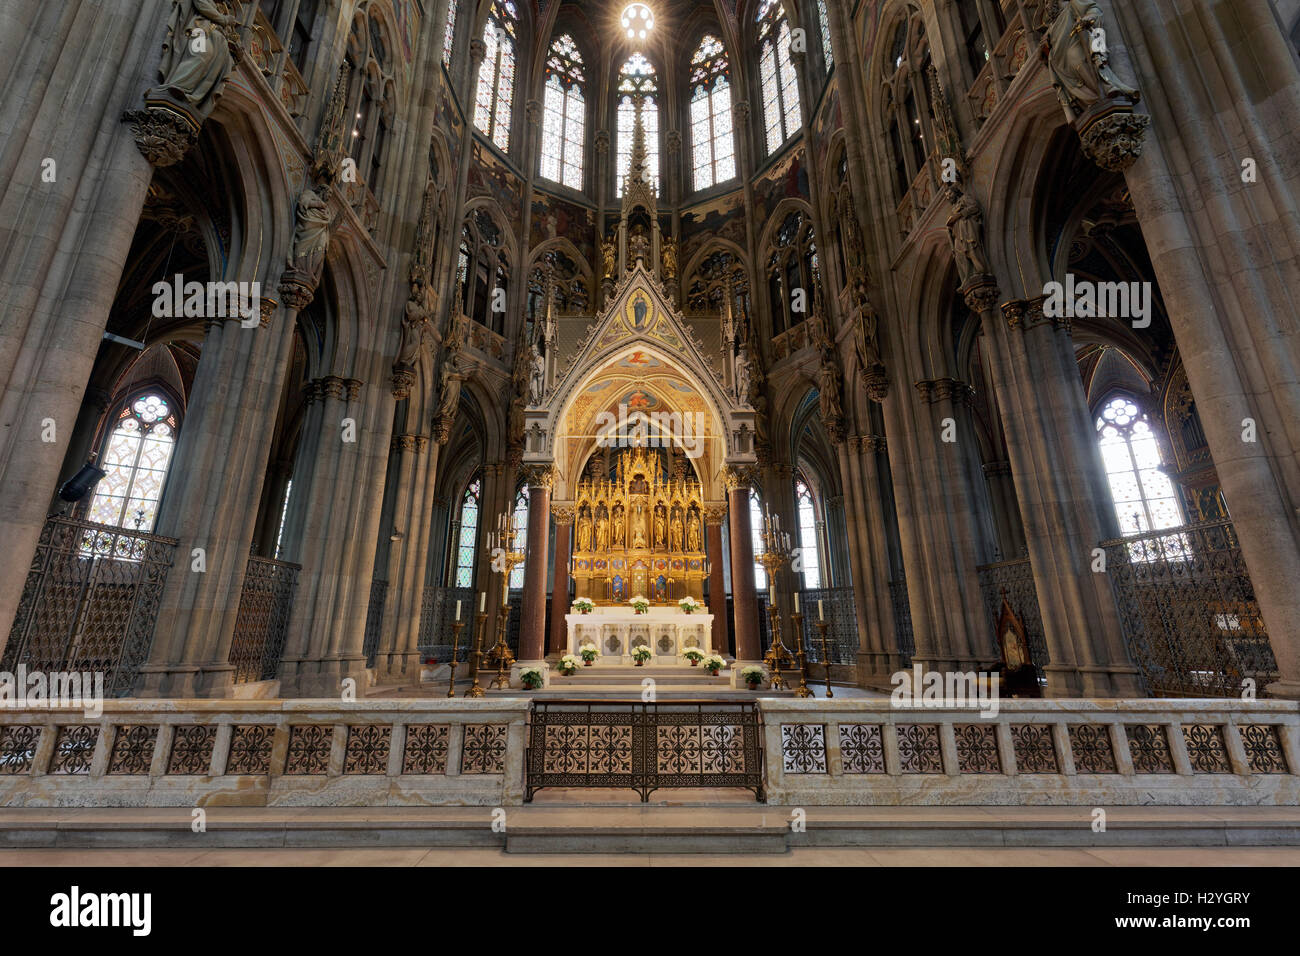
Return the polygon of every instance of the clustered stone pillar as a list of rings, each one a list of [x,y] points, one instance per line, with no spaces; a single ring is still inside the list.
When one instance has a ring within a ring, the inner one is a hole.
[[[731,556],[732,590],[735,624],[735,659],[742,662],[756,662],[762,657],[759,636],[749,503],[749,479],[744,472],[728,469],[725,479],[728,492],[729,532]]]
[[[719,506],[705,506],[704,513],[707,540],[706,545],[710,564],[709,585],[709,610],[713,615],[712,645],[715,652],[725,657],[730,653],[730,629],[727,615],[724,573],[722,526],[726,516],[726,508]]]
[[[569,592],[569,563],[571,555],[571,538],[575,512],[571,503],[561,507],[555,507],[552,512],[556,523],[554,563],[553,567],[552,604],[549,653],[554,656],[567,653],[568,632],[565,616],[570,611]]]
[[[554,479],[554,470],[549,467],[531,469],[528,480],[529,496],[529,513],[524,588],[521,616],[519,662],[538,662],[544,659],[546,592],[551,490]]]
[[[869,677],[886,677],[900,668],[902,659],[898,646],[889,577],[888,535],[878,497],[880,488],[879,459],[886,450],[886,440],[880,436],[849,436],[839,450],[841,472],[847,491],[845,498],[845,522],[853,552],[859,559],[850,563],[850,583],[852,587],[859,634],[858,665],[860,681]],[[804,614],[813,614],[818,609],[810,608]]]
[[[431,532],[430,508],[439,446],[422,435],[398,434],[391,439],[392,454],[397,466],[389,471],[396,481],[393,509],[394,528],[381,530],[381,534],[400,535],[389,550],[386,571],[388,585],[375,665],[379,672],[389,677],[410,679],[419,673],[418,643]]]

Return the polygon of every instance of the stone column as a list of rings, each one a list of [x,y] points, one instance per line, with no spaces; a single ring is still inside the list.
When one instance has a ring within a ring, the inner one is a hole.
[[[710,593],[709,610],[713,615],[712,642],[715,653],[725,657],[730,654],[730,629],[726,609],[722,525],[726,517],[726,507],[706,505],[704,509],[708,554],[710,563],[709,586]]]
[[[121,0],[108,11],[98,0],[67,0],[58,4],[0,4],[0,45],[7,67],[0,90],[0,126],[5,130],[6,150],[0,166],[0,342],[0,528],[4,528],[5,546],[0,552],[0,646],[6,641],[68,446],[154,171],[139,151],[120,115],[154,80],[164,30],[156,1]],[[54,421],[54,441],[48,441],[47,418]]]
[[[385,572],[388,583],[381,631],[376,656],[376,670],[390,679],[409,678],[419,673],[418,644],[431,522],[426,502],[438,447],[427,436],[402,434],[392,438],[392,453],[397,457],[396,482],[393,511],[394,528],[380,533],[398,532],[401,536],[389,549]]]
[[[178,538],[177,563],[169,574],[160,602],[158,622],[148,663],[142,669],[140,695],[172,697],[229,696],[234,674],[229,659],[274,429],[258,425],[266,410],[276,406],[290,362],[297,314],[313,297],[313,285],[307,277],[287,274],[279,289],[284,305],[276,323],[269,322],[277,303],[264,296],[262,325],[246,329],[239,321],[210,318],[186,418],[181,428],[175,458],[185,466],[174,473],[158,518],[158,533]],[[192,560],[197,549],[203,553],[202,571]],[[231,446],[231,436],[240,436],[239,446]]]
[[[846,496],[846,525],[856,553],[849,569],[859,631],[858,669],[860,683],[873,676],[884,678],[898,669],[901,664],[889,579],[888,536],[879,499],[880,478],[879,469],[880,455],[886,451],[886,440],[880,436],[852,436],[839,448],[841,472],[849,492]],[[804,612],[811,615],[815,608]]]
[[[545,655],[545,614],[551,490],[554,480],[554,470],[550,467],[538,467],[530,470],[528,479],[529,497],[529,513],[524,588],[521,616],[520,639],[518,659],[524,663],[534,663],[542,661]]]
[[[750,477],[747,471],[728,468],[723,476],[728,492],[729,530],[736,642],[735,657],[738,662],[758,662],[762,656],[758,625],[749,502]]]
[[[567,653],[567,623],[564,616],[570,611],[569,592],[569,563],[571,555],[571,538],[575,512],[572,503],[566,502],[563,506],[552,509],[556,524],[552,595],[552,615],[549,651],[550,655],[562,655]]]

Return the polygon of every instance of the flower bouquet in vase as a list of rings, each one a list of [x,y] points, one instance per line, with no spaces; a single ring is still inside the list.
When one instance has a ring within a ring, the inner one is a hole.
[[[692,667],[698,666],[700,662],[705,656],[703,651],[696,647],[688,647],[683,652],[683,656],[689,660]]]
[[[561,674],[566,677],[571,676],[575,673],[580,665],[580,661],[577,656],[570,654],[566,654],[559,660],[558,669]]]
[[[594,602],[586,598],[580,598],[575,601],[573,606],[574,610],[581,614],[590,614],[595,608]]]
[[[593,644],[588,642],[581,645],[579,649],[579,654],[583,660],[584,666],[590,667],[599,655],[598,648]]]
[[[760,685],[766,677],[766,673],[762,667],[757,665],[749,665],[741,669],[740,675],[743,680],[751,691],[757,690]]]
[[[650,606],[649,600],[639,595],[632,598],[629,603],[633,608],[635,614],[643,614],[647,613]]]
[[[652,656],[652,652],[649,646],[645,645],[638,645],[632,649],[632,656],[636,666],[643,666]]]
[[[714,654],[709,654],[703,658],[703,665],[706,672],[713,677],[717,677],[720,671],[725,665],[725,661],[721,656]]]
[[[686,596],[678,602],[678,607],[686,614],[691,614],[703,607],[702,603],[690,596]]]
[[[524,689],[529,690],[535,690],[541,688],[544,683],[544,677],[541,669],[537,667],[524,667],[519,672],[519,677]]]

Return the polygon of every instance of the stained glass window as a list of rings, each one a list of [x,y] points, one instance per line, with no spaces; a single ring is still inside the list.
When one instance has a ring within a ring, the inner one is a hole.
[[[582,190],[585,114],[583,59],[571,36],[565,34],[553,42],[547,61],[547,77],[544,90],[544,107],[540,172],[542,176],[578,190]]]
[[[635,119],[635,97],[639,92],[643,97],[642,117],[645,135],[649,172],[656,191],[659,186],[659,120],[657,98],[658,89],[656,70],[641,53],[635,53],[625,63],[619,74],[618,89],[616,169],[616,195],[621,196],[625,177],[629,171]]]
[[[755,557],[754,562],[755,584],[757,592],[761,593],[767,590],[766,570],[757,557],[765,550],[762,535],[764,526],[761,502],[757,489],[751,486],[750,495],[750,516],[752,547]]]
[[[833,65],[833,55],[830,30],[827,7],[825,0],[817,0],[817,9],[824,60],[828,73]]]
[[[731,179],[736,175],[735,151],[732,125],[729,63],[722,42],[712,35],[706,35],[693,55],[691,63],[691,135],[694,189],[700,190]]]
[[[762,90],[767,149],[770,155],[801,127],[797,76],[790,56],[791,34],[784,12],[777,0],[763,0],[758,9],[760,77]]]
[[[1162,463],[1158,443],[1147,417],[1129,397],[1121,395],[1110,400],[1103,408],[1096,421],[1103,461],[1122,535],[1129,536],[1176,527],[1183,525],[1183,517],[1177,494],[1170,479],[1161,469]],[[1186,555],[1186,542],[1181,535],[1155,543],[1164,557],[1182,557]]]
[[[88,515],[89,521],[146,532],[153,530],[162,493],[175,445],[177,419],[166,398],[157,392],[149,392],[134,398],[119,410],[114,428],[108,438],[98,465],[107,473],[96,486]]]
[[[496,0],[484,28],[485,55],[479,73],[475,104],[475,125],[503,151],[509,150],[512,99],[515,85],[517,11],[514,3],[509,0]]]
[[[804,588],[818,588],[822,586],[820,566],[819,543],[816,505],[810,489],[802,477],[796,479],[795,491],[799,536],[800,557],[803,570]]]
[[[480,512],[481,479],[476,477],[466,489],[462,501],[457,549],[455,580],[455,586],[463,588],[473,587],[477,544],[477,534]]]
[[[517,492],[512,519],[512,525],[517,533],[516,542],[521,549],[526,549],[530,497],[528,488],[526,484],[520,486]],[[526,562],[522,562],[511,569],[510,589],[520,589],[524,586]]]
[[[444,36],[443,65],[449,66],[452,58],[455,36],[457,8],[457,0],[448,0],[447,15]]]

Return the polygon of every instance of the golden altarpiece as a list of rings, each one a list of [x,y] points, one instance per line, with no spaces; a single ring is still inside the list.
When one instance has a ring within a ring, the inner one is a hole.
[[[590,599],[595,605],[624,604],[638,595],[655,604],[675,604],[687,596],[703,602],[705,577],[708,571],[703,516],[703,492],[699,481],[683,476],[666,476],[658,456],[650,454],[644,446],[619,450],[612,478],[579,481],[575,495],[575,534],[572,568],[577,597]]]

